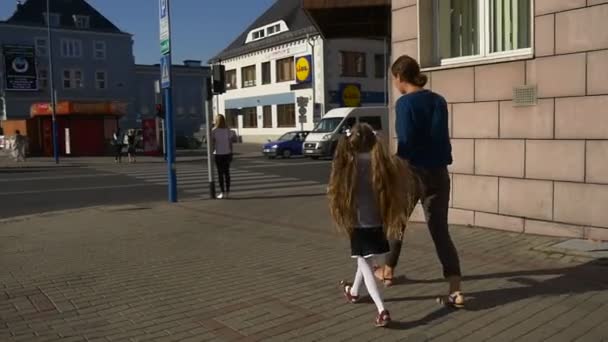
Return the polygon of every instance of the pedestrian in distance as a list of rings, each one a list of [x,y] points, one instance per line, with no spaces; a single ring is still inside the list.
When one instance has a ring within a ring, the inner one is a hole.
[[[114,151],[115,159],[115,163],[121,163],[122,161],[122,156],[123,142],[124,138],[122,136],[120,128],[117,128],[114,134],[113,134],[111,143]]]
[[[215,126],[211,134],[213,151],[219,182],[221,192],[217,197],[217,199],[226,199],[230,196],[231,185],[230,168],[233,158],[233,140],[231,134],[231,130],[227,127],[225,116],[221,114],[218,114],[215,121]]]
[[[135,157],[136,151],[136,137],[135,130],[131,128],[128,132],[127,137],[127,151],[129,163],[135,163],[136,161]]]
[[[450,236],[448,222],[448,210],[450,191],[450,179],[447,166],[452,163],[451,145],[449,136],[447,103],[442,96],[424,88],[428,78],[420,71],[418,61],[405,55],[398,58],[391,67],[394,86],[403,95],[396,101],[396,129],[398,141],[397,155],[410,164],[419,182],[415,199],[421,201],[428,227],[443,269],[443,274],[449,284],[448,296],[437,298],[439,302],[452,307],[460,308],[464,306],[464,297],[461,291],[461,271],[458,253]],[[390,241],[391,251],[387,257],[385,266],[377,269],[375,273],[376,277],[384,281],[385,285],[391,286],[394,275],[394,270],[397,265],[402,246],[403,233],[399,238]],[[412,208],[405,208],[410,216]]]
[[[25,162],[26,156],[27,142],[27,138],[21,134],[20,130],[16,130],[15,132],[15,136],[13,142],[13,156],[16,162]]]
[[[401,228],[407,224],[408,216],[404,209],[415,205],[413,200],[415,181],[407,163],[396,156],[390,156],[382,143],[376,136],[371,126],[367,124],[356,124],[350,132],[339,141],[333,163],[328,190],[328,194],[331,217],[339,231],[349,236],[351,248],[351,257],[357,260],[357,270],[353,282],[341,281],[340,285],[343,293],[349,303],[358,303],[361,293],[360,289],[363,282],[378,311],[375,321],[376,327],[386,327],[391,321],[390,313],[385,307],[371,268],[373,257],[389,252],[389,244],[387,238],[394,238],[401,233]]]

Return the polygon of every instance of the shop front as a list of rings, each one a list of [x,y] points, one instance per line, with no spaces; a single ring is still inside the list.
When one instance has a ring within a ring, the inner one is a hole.
[[[63,101],[56,104],[56,116],[59,151],[62,156],[100,156],[108,153],[112,136],[118,125],[118,121],[127,111],[127,104],[115,102],[79,102]],[[33,120],[39,143],[38,150],[45,156],[53,156],[52,125],[52,106],[48,103],[36,103],[31,106],[31,116]]]

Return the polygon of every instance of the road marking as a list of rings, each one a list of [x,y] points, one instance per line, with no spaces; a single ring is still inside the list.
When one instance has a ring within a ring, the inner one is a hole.
[[[310,161],[312,162],[292,163],[276,163],[266,162],[265,165],[261,165],[247,166],[243,165],[239,168],[246,169],[269,168],[280,167],[294,167],[312,165],[331,165],[331,161]]]
[[[50,189],[36,190],[24,191],[10,192],[0,193],[0,196],[20,195],[31,194],[45,193],[52,192],[72,192],[85,191],[96,190],[113,189],[130,188],[143,187],[147,187],[151,186],[150,182],[145,184],[133,184],[110,186],[84,187],[74,188],[62,188]]]
[[[0,183],[5,182],[14,182],[26,181],[49,180],[59,180],[66,179],[85,178],[108,177],[115,177],[120,176],[120,174],[110,173],[99,173],[101,174],[87,175],[76,175],[54,176],[35,177],[23,178],[10,178],[0,179]]]

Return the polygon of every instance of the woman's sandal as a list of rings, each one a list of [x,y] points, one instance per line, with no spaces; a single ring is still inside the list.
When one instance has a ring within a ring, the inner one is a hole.
[[[359,300],[359,296],[355,296],[350,293],[350,289],[352,288],[352,284],[344,280],[342,280],[341,282],[340,280],[340,285],[342,288],[343,293],[348,302],[354,304],[358,302]]]
[[[464,308],[464,304],[465,302],[464,297],[461,292],[455,292],[447,296],[437,298],[437,302],[440,304],[444,305],[451,308],[460,309]]]
[[[393,284],[393,279],[392,277],[388,278],[384,276],[384,271],[383,267],[375,266],[373,267],[373,271],[375,278],[382,282],[385,287],[391,287]],[[382,275],[379,275],[379,274],[378,270],[382,270]]]

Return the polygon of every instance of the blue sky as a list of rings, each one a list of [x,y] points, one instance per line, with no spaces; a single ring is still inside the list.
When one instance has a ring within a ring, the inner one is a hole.
[[[172,0],[171,6],[172,14],[172,30],[173,62],[177,64],[186,59],[200,59],[206,61],[230,43],[240,33],[272,4],[276,0]],[[158,64],[159,54],[158,0],[86,0],[96,8],[122,30],[134,35],[134,52],[137,63],[146,64]],[[14,11],[16,4],[16,0],[0,0],[0,19],[7,19]]]

